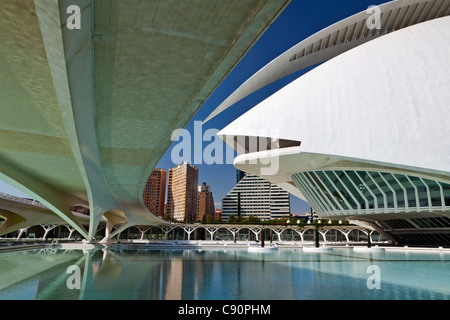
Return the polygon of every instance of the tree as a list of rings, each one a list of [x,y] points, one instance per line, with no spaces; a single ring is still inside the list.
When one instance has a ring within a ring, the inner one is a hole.
[[[245,218],[245,222],[252,223],[256,223],[260,221],[260,219],[253,215],[250,215],[246,220]]]

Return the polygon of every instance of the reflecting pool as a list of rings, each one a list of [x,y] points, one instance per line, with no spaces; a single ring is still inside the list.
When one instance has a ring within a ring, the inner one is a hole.
[[[357,252],[349,248],[336,248],[326,253],[307,253],[300,249],[282,249],[265,253],[250,252],[246,249],[193,249],[161,250],[153,249],[131,250],[63,250],[43,249],[0,253],[0,299],[155,299],[176,300],[181,299],[220,300],[366,299],[406,300],[411,299],[450,299],[450,253],[389,251],[373,252]]]

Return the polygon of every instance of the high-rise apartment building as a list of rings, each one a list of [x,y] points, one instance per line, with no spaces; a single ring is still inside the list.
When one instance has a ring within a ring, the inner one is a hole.
[[[204,181],[201,186],[198,186],[197,195],[197,221],[201,222],[204,218],[209,217],[214,218],[215,214],[215,207],[212,193],[209,186]]]
[[[252,215],[262,220],[285,218],[289,217],[290,211],[290,200],[289,193],[276,185],[271,183],[263,178],[249,174],[245,174],[240,180],[226,196],[222,199],[222,219],[227,222],[232,214],[237,217],[241,216],[245,219]]]
[[[166,184],[167,172],[166,170],[157,168],[158,169],[154,169],[149,177],[146,185],[144,191],[143,199],[146,206],[150,212],[158,216],[163,216],[164,214],[165,197],[166,191]]]
[[[189,222],[196,221],[197,217],[197,198],[198,176],[198,168],[186,162],[175,167],[169,169],[168,178],[167,214],[169,214],[172,219],[182,222]]]

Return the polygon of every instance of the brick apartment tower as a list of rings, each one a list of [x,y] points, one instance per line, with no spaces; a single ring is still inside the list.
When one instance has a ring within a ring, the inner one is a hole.
[[[158,216],[163,216],[164,214],[165,199],[166,189],[167,170],[157,168],[153,170],[148,180],[144,190],[144,197],[143,195],[144,203],[149,211]]]
[[[197,198],[198,176],[198,168],[186,162],[175,167],[169,169],[168,178],[167,214],[169,214],[171,219],[181,222],[191,222],[196,221],[197,215]]]
[[[198,186],[197,195],[197,221],[200,222],[205,218],[209,216],[209,217],[214,218],[215,214],[215,207],[212,193],[210,190],[210,186],[203,182],[201,186]]]

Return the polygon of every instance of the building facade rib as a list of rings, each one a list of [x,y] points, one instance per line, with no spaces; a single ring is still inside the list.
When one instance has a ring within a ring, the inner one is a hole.
[[[335,217],[340,215],[359,214],[379,214],[394,213],[445,212],[450,211],[450,184],[422,177],[390,172],[384,172],[361,170],[318,170],[294,173],[291,177],[298,188],[306,194],[308,202],[317,202],[316,211],[322,216],[330,216]]]

